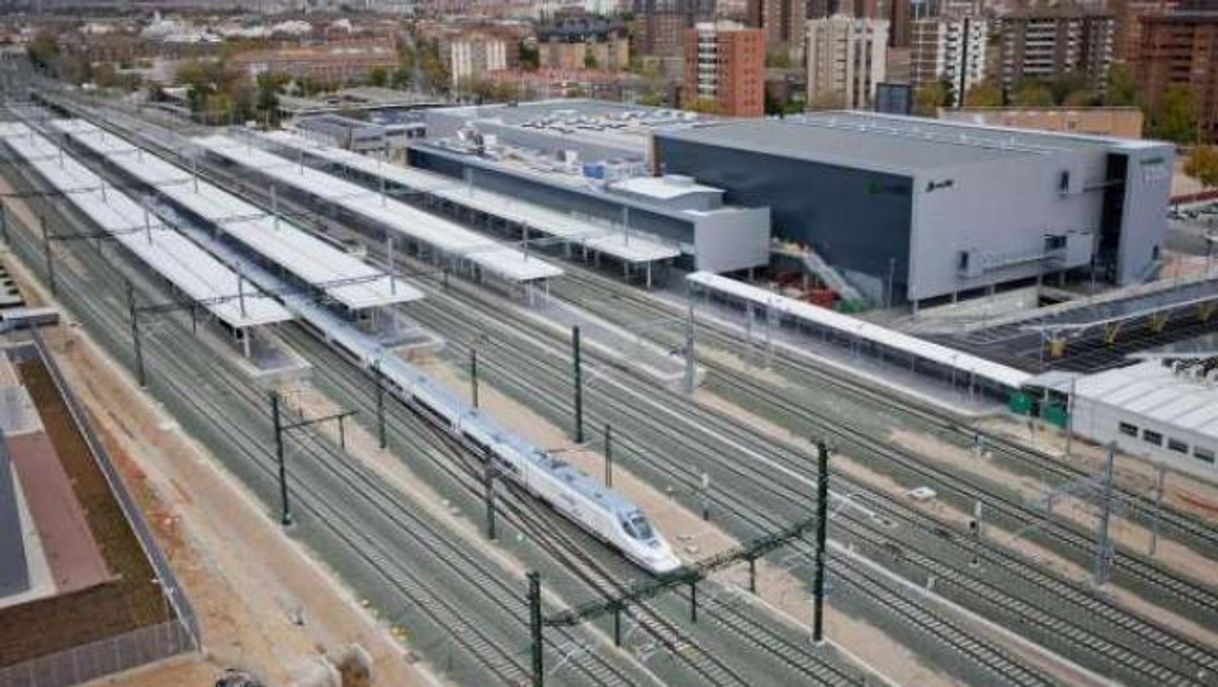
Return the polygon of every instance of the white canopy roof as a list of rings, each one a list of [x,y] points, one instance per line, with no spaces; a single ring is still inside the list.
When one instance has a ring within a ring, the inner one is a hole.
[[[510,281],[526,282],[562,275],[562,270],[528,253],[507,247],[450,221],[434,216],[391,198],[384,197],[349,181],[305,166],[293,164],[274,154],[227,136],[216,135],[195,139],[197,144],[207,150],[317,197],[334,203],[353,213],[390,228],[414,240],[434,247],[450,255],[470,260],[484,269]]]
[[[687,281],[713,291],[724,293],[739,299],[760,304],[792,317],[841,331],[849,335],[872,341],[887,348],[909,352],[923,359],[987,379],[1013,390],[1021,388],[1033,375],[974,355],[921,339],[828,309],[784,296],[765,289],[707,272],[697,272],[687,276]]]
[[[197,180],[187,171],[118,137],[81,120],[57,120],[54,124],[85,146],[106,158],[138,179],[154,187],[195,214],[213,223],[223,232],[305,282],[321,289],[331,298],[353,310],[357,310],[420,299],[424,296],[418,289],[311,235],[289,221],[270,217],[261,209],[208,182]]]
[[[289,320],[293,316],[278,302],[246,283],[239,285],[239,276],[211,255],[172,228],[165,225],[128,195],[112,187],[103,189],[103,180],[45,138],[20,123],[0,123],[0,138],[88,217],[141,260],[193,300],[200,303],[220,320],[235,329]]]
[[[384,162],[380,159],[319,143],[298,134],[281,131],[259,135],[274,144],[298,150],[371,176],[379,178],[520,224],[631,263],[651,262],[678,257],[681,253],[675,244],[666,244],[598,218],[580,217],[542,205],[520,200],[511,196],[465,184],[460,181],[434,173]]]

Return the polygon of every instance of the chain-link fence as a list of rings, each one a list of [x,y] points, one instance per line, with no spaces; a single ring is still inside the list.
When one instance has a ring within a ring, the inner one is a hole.
[[[195,636],[182,619],[175,619],[159,624],[140,628],[123,634],[80,646],[0,669],[0,687],[69,687],[122,671],[132,669],[171,656],[193,650],[196,645]]]

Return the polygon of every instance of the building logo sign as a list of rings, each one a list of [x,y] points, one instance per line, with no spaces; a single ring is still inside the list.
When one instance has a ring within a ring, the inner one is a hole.
[[[928,181],[925,190],[928,193],[938,190],[953,188],[954,186],[954,180],[950,179],[938,181]]]

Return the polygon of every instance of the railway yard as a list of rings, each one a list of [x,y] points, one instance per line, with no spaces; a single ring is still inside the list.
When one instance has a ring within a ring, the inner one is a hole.
[[[631,281],[548,238],[504,238],[449,192],[443,203],[259,139],[255,132],[203,127],[41,83],[34,99],[11,74],[0,127],[4,262],[29,302],[58,308],[64,322],[43,333],[119,465],[197,613],[196,651],[111,679],[117,685],[212,684],[227,667],[257,675],[268,685],[306,684],[318,666],[342,665],[345,648],[358,644],[378,685],[1218,685],[1218,484],[1105,450],[1042,421],[1011,415],[982,363],[968,370],[954,357],[986,354],[1034,384],[1044,329],[1069,317],[929,337],[951,355],[950,379],[931,391],[883,383],[884,352],[862,362],[859,348],[897,345],[897,339],[840,340],[767,301],[764,312],[709,293],[700,301],[675,267]],[[1105,368],[1127,351],[1104,345],[1102,323],[1077,342],[1077,369]],[[1215,331],[1209,319],[1188,323],[1159,343]],[[0,687],[37,684],[17,669],[0,667]],[[1213,297],[1214,282],[1199,281],[1186,296]],[[908,369],[945,360],[932,347]],[[1136,309],[1131,329],[1156,316]]]

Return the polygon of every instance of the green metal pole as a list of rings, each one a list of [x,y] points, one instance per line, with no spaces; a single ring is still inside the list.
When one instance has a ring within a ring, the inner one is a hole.
[[[273,425],[275,438],[278,473],[282,510],[281,523],[284,527],[292,524],[286,473],[286,465],[280,409],[280,401],[278,393],[272,392],[270,396]]]
[[[574,325],[572,329],[573,382],[574,388],[574,435],[576,443],[583,443],[584,439],[583,426],[583,408],[581,370],[582,365],[581,354],[580,331],[579,325]]]
[[[528,593],[528,600],[529,604],[532,658],[532,687],[544,687],[543,644],[540,576],[538,572],[532,571],[527,574],[529,588]]]
[[[136,305],[133,285],[128,281],[126,285],[126,290],[133,343],[136,370],[139,387],[146,388],[146,381],[145,370],[143,361],[138,312]]]
[[[828,449],[823,441],[818,441],[817,509],[816,555],[815,565],[814,596],[813,642],[818,643],[823,642],[823,629],[825,573],[825,553],[827,533],[828,498],[829,491],[828,460]]]

